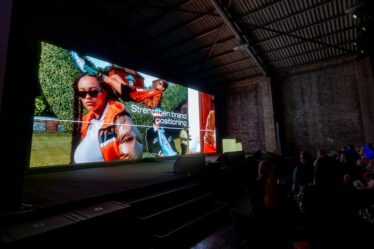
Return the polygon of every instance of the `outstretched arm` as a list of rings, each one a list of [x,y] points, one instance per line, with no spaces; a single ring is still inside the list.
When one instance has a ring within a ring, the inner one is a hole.
[[[126,82],[118,75],[115,74],[110,76],[103,75],[102,77],[104,82],[111,86],[111,88],[115,91],[120,95],[122,94],[122,84],[125,85],[126,85]]]

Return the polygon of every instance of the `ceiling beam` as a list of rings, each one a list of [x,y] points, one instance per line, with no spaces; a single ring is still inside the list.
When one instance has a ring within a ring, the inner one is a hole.
[[[295,12],[283,17],[268,22],[260,25],[263,26],[268,26],[285,20],[301,14],[317,9],[331,3],[337,1],[335,0],[327,0],[329,1],[324,1],[320,3],[313,6],[308,7]],[[248,20],[252,13],[250,15],[244,16],[238,19],[244,20],[242,21]],[[257,29],[258,28],[255,28],[250,31],[253,31]]]
[[[284,57],[280,57],[274,60],[271,60],[267,63],[272,64],[277,63],[281,61],[289,60],[293,58],[300,57],[309,54],[317,52],[328,49],[332,49],[334,48],[324,47],[319,47],[319,48],[303,51],[299,53],[290,54],[289,56]],[[351,41],[347,41],[337,44],[340,46],[344,46],[355,43],[354,42],[354,40],[349,40]]]
[[[203,47],[185,52],[169,58],[167,58],[171,60],[180,59],[190,55],[193,55],[202,51],[204,51],[210,48],[213,44],[210,44]],[[300,28],[290,31],[288,32],[291,33],[303,30],[316,25],[321,24],[340,17],[346,15],[342,15],[340,14],[331,18],[327,18],[321,21],[316,22]],[[277,35],[255,42],[256,46],[258,44],[262,44],[262,43],[284,36],[281,34],[277,34]],[[235,35],[227,38],[217,41],[216,46],[218,46],[234,39],[235,39]],[[306,10],[306,11],[320,7],[322,5],[317,5],[319,6],[314,6],[308,9],[303,9]],[[264,26],[266,26],[272,24],[273,22],[269,23],[264,24]],[[263,8],[258,10],[259,12],[267,8]],[[280,19],[274,21],[274,23],[282,20]],[[251,31],[256,30],[260,28],[255,28]],[[247,23],[247,21],[241,21],[239,22],[243,22]],[[325,1],[323,5],[327,3]],[[274,5],[276,4],[272,4],[270,7]],[[281,0],[277,3],[282,2]],[[293,15],[296,13],[292,14]],[[300,43],[295,43],[298,44]]]
[[[267,27],[254,24],[251,23],[247,21],[246,24],[252,27],[258,27],[255,29],[262,29],[268,31],[273,34],[274,33],[276,34],[255,42],[256,45],[275,39],[279,37],[286,36],[289,34],[297,33],[297,32],[311,28],[337,19],[346,16],[345,14],[339,14],[337,15],[313,22],[303,26],[295,28],[291,30],[285,31],[276,30],[271,28],[267,28]]]
[[[206,61],[208,61],[211,56],[211,55],[216,47],[217,43],[222,32],[224,27],[225,27],[226,24],[224,24],[226,23],[222,24],[222,26],[215,39],[213,44],[210,49],[207,58],[206,56]]]
[[[311,38],[315,41],[321,42],[316,39],[319,39],[344,32],[354,29],[356,27],[348,27],[350,28],[341,29],[331,33],[326,34],[322,34],[319,36]],[[279,51],[283,49],[285,49],[305,43],[304,39],[300,41],[295,43],[288,44],[285,46],[275,49],[269,51],[265,51],[261,54],[263,55],[267,55],[267,54]],[[180,66],[186,68],[192,67],[193,66],[197,64],[205,63],[207,61],[204,59],[200,59],[192,61],[191,61],[187,63],[179,65]],[[226,50],[209,58],[209,60],[211,60],[233,53],[237,51],[232,50]],[[183,56],[177,56],[179,57],[177,58],[182,58],[188,54],[192,52],[191,51],[188,53],[184,53]],[[206,70],[207,69],[205,69],[200,70],[200,69],[195,72]],[[214,67],[209,67],[210,70]],[[354,51],[347,51],[350,52],[356,52]],[[209,47],[211,46],[210,44]]]
[[[230,29],[238,40],[240,45],[241,44],[245,44],[244,48],[248,54],[252,57],[254,61],[261,71],[265,76],[269,75],[270,71],[264,63],[262,59],[259,55],[256,50],[252,45],[250,40],[248,36],[243,33],[243,32],[238,25],[233,19],[227,9],[218,2],[218,0],[211,0],[211,1],[213,5],[216,9],[218,13],[219,13],[226,24]]]
[[[192,37],[189,37],[172,44],[166,47],[164,47],[158,50],[154,51],[154,53],[161,53],[168,50],[172,49],[188,42],[190,42],[204,37],[217,31],[221,30],[221,28],[223,24],[223,22],[216,25],[216,26],[198,34]]]
[[[291,34],[297,32],[304,29],[309,28],[312,26],[315,26],[326,21],[316,23],[306,26],[303,27],[299,29],[294,30],[287,32],[280,31],[273,28],[269,28],[254,24],[247,21],[247,24],[254,27],[268,31],[272,32],[277,34],[277,35],[267,39],[261,40],[255,43],[257,45],[267,41],[272,40],[278,37],[285,36],[291,37],[302,41],[307,42],[315,43],[321,45],[338,49],[342,50],[346,52],[355,52],[348,49],[343,48],[335,45],[319,41],[314,39],[302,37],[302,36]],[[332,19],[336,19],[336,17],[332,18],[328,18],[330,22]]]
[[[256,69],[258,67],[256,66],[252,66],[248,67],[240,69],[233,71],[226,72],[224,73],[220,73],[212,75],[201,77],[197,79],[201,80],[207,80],[212,79],[219,78],[230,75],[238,73],[243,72],[250,70],[252,71]]]
[[[352,26],[354,27],[349,27],[337,30],[336,31],[325,34],[322,34],[316,37],[311,38],[314,40],[315,40],[332,36],[338,34],[342,34],[342,33],[356,29],[356,27]],[[284,46],[279,47],[271,49],[272,50],[266,50],[265,49],[264,54],[275,53],[285,49],[289,49],[291,47],[297,46],[306,42],[302,41],[298,41],[298,42],[287,44]]]
[[[241,62],[243,62],[250,59],[251,58],[246,58],[237,60],[224,64],[222,64],[218,66],[212,66],[208,68],[205,68],[205,69],[192,72],[193,74],[197,73],[195,74],[200,74],[215,70],[226,67],[227,66],[228,66]]]
[[[155,43],[156,41],[161,39],[171,34],[184,29],[195,23],[199,23],[198,22],[211,15],[210,14],[214,12],[216,10],[211,10],[206,13],[202,15],[192,18],[190,21],[186,22],[167,30],[160,33],[156,36],[152,37],[152,41],[147,43],[143,43],[140,45],[138,46],[145,46],[147,47]]]
[[[230,65],[247,60],[247,58],[243,59],[241,59],[224,64],[217,67],[215,66],[211,66],[202,70],[193,71],[192,73],[196,73],[199,74],[210,71],[220,68],[223,68]],[[272,53],[276,53],[282,50],[291,48],[302,44],[306,42],[300,41],[295,43],[285,45],[285,46],[275,49],[267,51],[265,51],[261,54],[265,55],[268,55]],[[355,28],[356,27],[351,27],[349,28],[341,29],[332,33],[324,34],[321,35],[317,37],[312,38],[314,39],[318,39],[332,36],[337,34],[341,34],[343,32],[349,31]],[[184,65],[184,67],[189,68],[188,67],[198,63],[202,63],[203,61],[204,60],[200,60],[195,62]],[[222,53],[217,56],[213,57],[215,58],[223,56],[230,53],[229,50],[228,52]],[[274,61],[269,59],[270,63]],[[339,46],[343,44],[338,44]]]
[[[183,53],[177,55],[172,57],[168,57],[168,59],[172,60],[176,60],[187,57],[193,55],[197,54],[195,53],[200,53],[203,51],[210,49],[213,44],[214,43],[195,49],[183,52]],[[229,41],[236,40],[235,36],[230,36],[230,37],[222,39],[221,39],[216,43],[216,47],[225,43]]]
[[[193,61],[191,61],[187,63],[183,64],[180,64],[178,65],[186,69],[197,64],[202,64],[217,58],[228,55],[228,54],[237,53],[239,52],[232,49],[228,49],[230,50],[226,50],[220,53],[210,57],[209,60],[206,60],[205,58]],[[253,60],[252,57],[246,57],[246,59],[252,59],[251,61]],[[254,63],[255,65],[257,64],[255,63]],[[246,56],[248,56],[247,54]]]
[[[277,5],[282,2],[284,2],[287,0],[278,0],[274,1],[272,2],[274,3],[268,4],[265,6],[259,8],[255,10],[253,10],[249,13],[245,14],[238,19],[242,19],[256,14],[260,12],[270,8],[276,5]],[[249,0],[245,0],[247,1]]]
[[[283,73],[288,70],[298,68],[306,65],[310,65],[314,63],[319,63],[324,60],[326,59],[330,59],[333,57],[328,57],[322,58],[321,57],[314,60],[309,61],[299,64],[295,64],[290,66],[286,66],[277,68],[277,71],[278,69],[280,73]],[[334,56],[334,57],[339,58],[337,57],[342,56],[345,54],[338,54]],[[348,56],[347,56],[347,58],[352,58]]]

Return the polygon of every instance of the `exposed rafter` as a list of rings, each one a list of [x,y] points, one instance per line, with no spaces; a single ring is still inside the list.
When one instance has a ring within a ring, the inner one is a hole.
[[[354,30],[357,27],[346,27],[348,28],[339,29],[333,32],[330,32],[326,34],[325,33],[318,35],[320,36],[313,37],[313,40],[316,40],[329,37],[335,35],[339,34],[343,34],[345,32]],[[263,53],[265,54],[274,53],[278,52],[282,50],[290,49],[291,48],[299,45],[305,43],[305,41],[299,40],[298,42],[287,44],[284,46],[276,47],[270,50],[267,50]]]
[[[310,11],[318,9],[326,5],[336,1],[337,0],[327,0],[312,6],[300,10],[292,13],[288,15],[282,17],[268,22],[267,23],[259,24],[264,27],[269,26],[273,24],[281,22],[302,14],[304,14]],[[243,21],[245,21],[249,19],[249,18],[253,13],[250,14],[239,18]],[[259,28],[255,28],[251,31],[257,30]]]
[[[219,57],[225,56],[229,54],[237,53],[239,52],[232,50],[234,49],[229,49],[210,57],[209,60],[210,61],[212,61],[214,59],[221,58]],[[193,61],[187,63],[181,64],[179,65],[185,68],[188,68],[197,64],[204,63],[208,61],[204,58],[202,59],[201,59]],[[250,56],[249,58],[253,60]],[[248,60],[248,57],[247,58]]]
[[[294,16],[300,14],[305,11],[310,11],[333,2],[335,2],[330,0],[310,7],[309,8],[305,8],[301,11],[298,11],[289,15],[265,24],[265,25],[269,25],[276,22],[285,20]],[[335,20],[340,17],[345,16],[345,14],[338,14],[338,15],[326,18],[302,27],[300,28],[289,31],[291,33],[296,32],[318,25],[326,22]],[[172,60],[185,58],[186,56],[190,56],[206,50],[210,48],[212,44],[210,44],[203,47],[188,51],[184,53],[168,58]],[[257,42],[254,44],[261,44],[268,41],[287,35],[289,35],[285,33],[276,33],[277,35],[271,37]],[[235,39],[235,35],[231,37],[227,38],[217,41],[216,46],[218,46],[234,39]],[[300,42],[295,43],[285,46],[278,48],[280,49],[286,49],[290,46],[296,45],[305,42],[305,38]],[[257,12],[262,11],[275,5],[283,1],[279,1],[270,5],[265,8],[258,9]],[[265,51],[265,55],[266,54],[273,51],[279,49],[273,49],[275,50]],[[313,39],[317,39],[320,37],[315,37],[307,42],[313,42]],[[328,35],[335,33],[335,32],[326,34],[324,35]],[[253,29],[259,29],[263,27],[258,27]],[[326,43],[329,47],[331,44]],[[255,13],[251,13],[251,15],[253,14]]]
[[[249,13],[247,14],[245,14],[238,19],[248,18],[246,17],[248,17],[256,14],[272,7],[279,4],[280,3],[286,1],[284,0],[277,0],[273,1],[273,3],[269,4],[266,5],[266,6],[258,8],[259,9],[253,10]]]
[[[210,49],[213,44],[214,43],[195,49],[187,51],[184,52],[175,56],[168,58],[171,60],[176,60],[200,53],[206,50]],[[230,37],[218,40],[216,44],[216,47],[227,42],[232,41],[235,39],[236,40],[235,36],[230,36]]]
[[[211,16],[212,13],[214,13],[214,10],[211,10],[204,14],[202,14],[199,16],[193,18],[189,21],[185,23],[183,23],[173,28],[160,33],[157,36],[153,37],[152,38],[152,43],[144,43],[140,45],[142,46],[148,46],[165,37],[173,33],[175,33],[186,28],[195,23],[197,23],[201,21],[205,18],[209,16]]]
[[[304,56],[308,54],[317,52],[322,51],[328,49],[332,49],[328,47],[320,47],[315,49],[303,51],[299,53],[290,54],[289,56],[277,58],[278,59],[273,59],[268,63],[272,64],[277,63],[281,61],[289,60],[297,57]],[[345,46],[351,44],[353,44],[354,41],[350,41],[341,43],[337,44],[340,46]]]
[[[188,42],[194,41],[195,40],[200,39],[204,37],[220,30],[223,24],[223,22],[214,27],[200,33],[192,37],[189,37],[185,39],[179,41],[163,48],[159,50],[157,50],[154,52],[161,53],[171,49],[179,46]]]
[[[230,62],[229,63],[223,64],[219,66],[212,66],[208,68],[202,69],[204,70],[198,70],[191,73],[194,73],[200,74],[205,73],[211,71],[216,70],[227,67],[228,66],[233,65],[237,63],[243,62],[251,59],[249,58],[243,58],[245,59],[241,59]]]
[[[276,38],[282,36],[286,36],[290,37],[307,42],[315,43],[321,45],[329,47],[331,47],[342,50],[346,52],[356,52],[354,51],[337,46],[336,45],[323,42],[313,39],[307,38],[297,35],[291,34],[297,32],[303,29],[309,28],[312,26],[318,25],[322,22],[315,23],[307,26],[305,26],[299,29],[293,30],[289,32],[285,32],[277,30],[273,28],[269,28],[254,24],[247,21],[247,24],[253,27],[254,27],[268,31],[272,32],[277,34],[278,35],[256,42],[255,44],[257,45],[262,43]],[[335,19],[337,18],[336,16]]]
[[[225,73],[221,73],[207,76],[199,78],[199,79],[204,80],[213,79],[223,77],[225,76],[234,74],[251,70],[252,71],[256,69],[258,67],[254,66],[249,66],[251,67],[248,67],[236,70],[230,71]]]
[[[252,45],[249,37],[243,33],[239,26],[233,19],[227,9],[223,5],[217,1],[219,0],[211,0],[211,1],[213,5],[221,16],[226,24],[231,30],[234,34],[235,36],[238,40],[240,44],[245,44],[244,48],[253,59],[256,64],[260,69],[262,73],[266,76],[270,73],[268,68],[267,67],[264,63],[262,59],[259,55],[256,50]]]

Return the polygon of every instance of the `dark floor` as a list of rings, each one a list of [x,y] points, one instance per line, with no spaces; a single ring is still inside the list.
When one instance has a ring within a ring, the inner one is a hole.
[[[229,224],[225,226],[218,229],[214,233],[195,244],[189,249],[232,249],[237,248],[235,240],[235,233],[232,224]],[[233,208],[243,214],[250,215],[252,208],[248,194],[246,192],[237,195],[234,199],[233,203],[230,205],[232,210]]]
[[[221,228],[206,238],[197,243],[190,248],[191,249],[234,249],[235,247],[234,240],[234,236],[233,229],[231,225],[228,225]]]

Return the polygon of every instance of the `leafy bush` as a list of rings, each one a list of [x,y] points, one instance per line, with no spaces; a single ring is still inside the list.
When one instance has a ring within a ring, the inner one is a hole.
[[[179,111],[178,109],[185,103],[188,98],[188,95],[187,88],[180,85],[172,85],[167,88],[168,89],[164,92],[161,105],[162,110],[171,111]]]
[[[79,75],[79,71],[74,65],[70,58],[68,51],[46,43],[42,43],[41,57],[39,67],[39,81],[44,95],[53,112],[59,119],[66,120],[73,120],[73,114],[72,105],[73,97],[73,90],[71,86],[75,78]],[[66,131],[71,131],[71,124],[64,123],[64,127]]]
[[[38,96],[35,100],[35,106],[34,115],[37,116],[51,116],[55,117],[55,115],[51,109],[51,108],[48,103],[44,95],[40,95],[42,96]]]
[[[35,104],[34,115],[37,116],[42,116],[46,108],[46,105],[45,105],[43,100],[41,96],[38,96],[35,100]]]

